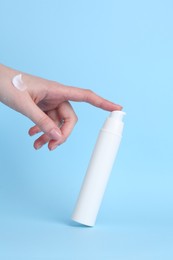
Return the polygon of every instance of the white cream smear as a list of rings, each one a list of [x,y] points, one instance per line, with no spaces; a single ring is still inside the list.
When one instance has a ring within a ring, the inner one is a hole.
[[[12,83],[14,86],[16,88],[21,91],[25,91],[27,88],[27,87],[23,81],[22,76],[22,74],[19,74],[15,76],[12,78]]]

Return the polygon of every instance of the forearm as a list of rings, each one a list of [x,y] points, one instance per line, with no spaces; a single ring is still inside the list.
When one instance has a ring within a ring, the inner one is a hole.
[[[7,99],[7,95],[10,83],[10,79],[12,75],[12,70],[7,67],[1,64],[0,65],[0,101],[4,103],[5,103],[6,99]]]
[[[2,86],[2,82],[6,79],[8,78],[9,79],[13,77],[17,72],[17,71],[6,66],[2,64],[0,64],[0,87]]]

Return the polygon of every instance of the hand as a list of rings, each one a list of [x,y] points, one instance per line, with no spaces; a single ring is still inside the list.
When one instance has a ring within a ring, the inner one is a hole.
[[[90,103],[90,104],[108,111],[121,110],[122,107],[100,97],[90,90],[68,86],[55,82],[33,76],[8,68],[0,64],[0,101],[31,119],[36,124],[29,131],[29,135],[32,136],[40,132],[44,132],[34,143],[35,150],[41,148],[44,144],[48,143],[48,147],[51,151],[59,145],[66,141],[66,140],[72,131],[77,121],[77,117],[69,101],[86,102]],[[27,89],[23,91],[18,90],[12,83],[12,79],[18,74],[22,74],[22,79]]]

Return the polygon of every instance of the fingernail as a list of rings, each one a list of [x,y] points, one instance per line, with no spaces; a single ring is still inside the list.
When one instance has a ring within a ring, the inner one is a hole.
[[[50,132],[50,134],[51,138],[55,140],[59,140],[61,136],[60,130],[59,132],[57,129],[52,129]]]
[[[118,105],[120,110],[124,109],[123,108],[122,106]]]
[[[51,151],[52,151],[57,148],[58,144],[56,144],[54,145],[48,149]]]
[[[41,148],[42,146],[42,144],[37,144],[39,145],[35,146],[36,151],[37,150]]]
[[[121,105],[115,104],[118,110],[122,110],[123,108]]]

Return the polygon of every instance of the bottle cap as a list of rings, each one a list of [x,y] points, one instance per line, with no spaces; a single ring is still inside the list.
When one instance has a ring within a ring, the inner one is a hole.
[[[110,133],[115,134],[121,135],[122,133],[124,123],[123,120],[124,115],[126,115],[126,113],[122,111],[114,111],[112,112],[111,112],[109,116],[105,122],[103,126],[102,131],[105,131]]]
[[[122,121],[123,117],[127,114],[125,112],[121,111],[115,111],[111,112],[109,117],[114,118],[114,119]]]

